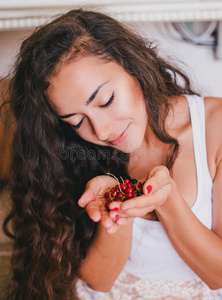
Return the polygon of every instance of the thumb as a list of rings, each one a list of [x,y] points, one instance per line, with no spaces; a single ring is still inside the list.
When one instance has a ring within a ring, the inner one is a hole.
[[[80,198],[78,202],[79,206],[84,207],[91,201],[95,200],[97,196],[98,197],[103,197],[108,187],[114,185],[112,184],[116,183],[116,180],[109,176],[105,175],[101,175],[93,178],[87,183],[86,188],[83,194]]]
[[[149,176],[145,183],[144,182],[143,190],[144,194],[149,195],[150,195],[158,190],[159,190],[159,188],[167,185],[170,183],[170,179],[169,170],[164,166],[159,166],[155,167],[150,171]]]
[[[88,203],[94,200],[95,200],[98,195],[99,191],[100,190],[98,185],[97,185],[95,181],[94,180],[94,184],[90,184],[92,183],[89,181],[86,186],[86,188],[84,192],[78,201],[78,205],[81,207],[85,207]]]

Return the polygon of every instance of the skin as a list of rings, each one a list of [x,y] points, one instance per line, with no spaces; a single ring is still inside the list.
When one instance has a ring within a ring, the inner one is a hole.
[[[152,214],[154,210],[165,229],[173,245],[180,256],[201,279],[212,289],[222,288],[222,192],[220,186],[222,179],[222,140],[221,136],[222,128],[221,120],[222,108],[222,99],[209,97],[205,98],[206,140],[208,167],[213,183],[213,226],[211,231],[205,227],[190,210],[195,202],[197,195],[197,184],[195,160],[193,149],[192,130],[187,99],[182,96],[170,99],[173,106],[174,112],[170,111],[166,121],[166,127],[170,135],[178,139],[180,146],[180,152],[170,173],[163,164],[168,147],[154,135],[149,125],[142,92],[137,81],[114,62],[107,63],[97,57],[85,57],[63,66],[51,80],[48,95],[50,99],[55,106],[59,115],[77,114],[63,120],[75,126],[84,118],[81,127],[76,131],[80,136],[88,141],[100,145],[108,145],[131,154],[128,170],[131,177],[138,179],[145,178],[149,175],[143,187],[144,195],[121,203],[114,202],[110,206],[111,212],[107,212],[102,204],[105,200],[103,196],[108,187],[115,185],[116,181],[112,178],[107,176],[98,176],[87,183],[85,192],[79,200],[79,205],[86,209],[91,219],[99,223],[97,234],[85,260],[79,270],[79,275],[93,289],[105,292],[109,291],[122,270],[130,252],[131,244],[133,219],[137,217],[152,219]],[[92,102],[86,107],[85,102],[101,84],[104,84]],[[122,134],[127,129],[126,139],[115,145],[109,143]],[[114,91],[115,101],[107,108],[102,107],[110,98]],[[147,189],[148,185],[152,187],[151,193]]]
[[[51,81],[50,87],[48,91],[49,96],[56,108],[59,115],[63,115],[76,113],[76,115],[63,119],[72,125],[76,125],[83,119],[81,127],[76,131],[83,139],[96,144],[104,146],[110,146],[127,152],[131,152],[138,148],[143,141],[147,123],[147,117],[143,95],[138,83],[130,76],[116,63],[105,63],[101,59],[93,57],[88,57],[75,61],[63,67]],[[109,142],[119,137],[129,127],[127,137],[124,142],[118,145],[113,145]],[[92,102],[86,106],[87,101],[100,85],[103,85]],[[111,97],[114,92],[114,102],[108,107],[100,107],[107,103]]]

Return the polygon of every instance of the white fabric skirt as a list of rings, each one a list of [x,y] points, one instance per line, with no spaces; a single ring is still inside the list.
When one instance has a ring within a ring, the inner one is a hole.
[[[142,279],[128,273],[122,271],[111,290],[107,293],[99,292],[93,292],[88,288],[87,284],[79,279],[76,284],[76,289],[79,300],[145,300],[147,299],[160,300],[217,300],[221,299],[217,291],[212,290],[200,279],[193,279],[195,280],[180,282],[182,281],[154,280]]]

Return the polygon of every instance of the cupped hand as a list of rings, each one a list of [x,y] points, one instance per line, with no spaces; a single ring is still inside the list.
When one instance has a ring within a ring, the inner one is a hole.
[[[105,200],[104,196],[107,190],[111,188],[117,184],[117,182],[114,178],[105,175],[101,175],[94,178],[89,181],[86,186],[85,190],[83,194],[80,198],[78,202],[79,206],[84,207],[90,218],[95,222],[101,221],[101,223],[106,229],[108,233],[112,233],[116,232],[119,226],[115,221],[116,214],[112,219],[109,214],[109,213],[105,207],[106,200]]]
[[[116,220],[116,224],[122,224],[124,221],[124,218],[134,217],[143,217],[163,204],[167,199],[171,193],[173,180],[170,176],[169,171],[165,166],[157,166],[150,171],[148,179],[145,182],[143,186],[143,195],[127,200],[124,202],[112,202],[109,207],[112,210],[115,208],[115,211],[110,211],[110,215],[111,219],[115,218],[115,213],[118,211],[119,218]]]

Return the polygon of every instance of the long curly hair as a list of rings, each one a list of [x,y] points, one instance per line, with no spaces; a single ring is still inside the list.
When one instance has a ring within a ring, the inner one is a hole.
[[[76,204],[84,190],[86,183],[95,176],[110,172],[118,176],[127,177],[128,155],[112,148],[95,145],[81,139],[70,125],[59,119],[53,106],[47,96],[50,78],[55,75],[63,64],[87,55],[99,56],[107,61],[114,61],[123,67],[125,71],[136,78],[141,86],[146,104],[149,123],[153,131],[160,140],[170,145],[166,160],[166,166],[170,169],[175,161],[179,147],[178,141],[169,135],[164,125],[170,106],[168,98],[175,95],[195,94],[186,75],[180,70],[158,56],[156,49],[152,44],[132,32],[124,25],[110,17],[101,13],[79,9],[70,11],[62,15],[50,23],[36,29],[22,44],[15,66],[9,89],[10,106],[16,121],[16,129],[14,134],[11,187],[12,209],[4,223],[4,232],[15,240],[12,261],[13,278],[17,285],[13,293],[12,299],[23,300],[66,300],[75,298],[73,285],[80,265],[86,256],[88,249],[96,231],[96,223],[90,220],[86,212]],[[12,233],[8,228],[12,223]]]

